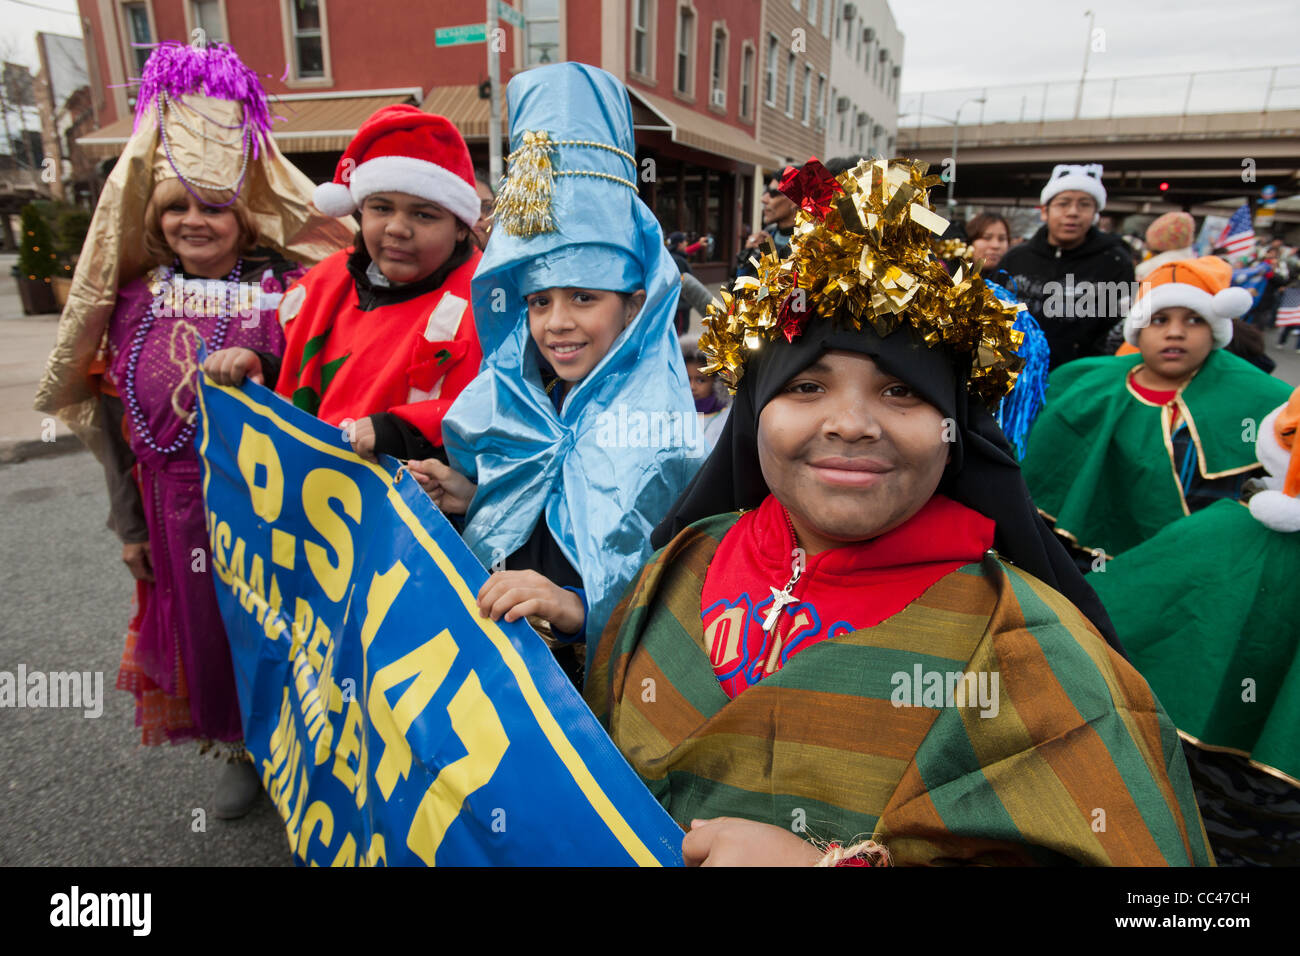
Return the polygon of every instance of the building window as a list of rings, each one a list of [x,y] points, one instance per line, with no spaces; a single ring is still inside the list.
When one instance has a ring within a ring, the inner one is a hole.
[[[775,108],[778,82],[779,56],[779,41],[774,35],[768,34],[765,70],[765,100],[768,105]]]
[[[693,60],[695,13],[690,7],[683,5],[678,8],[675,88],[679,93],[690,96],[693,91]]]
[[[755,52],[751,41],[745,41],[742,48],[742,62],[740,80],[740,114],[742,118],[751,117],[753,108],[752,93],[753,72],[755,64]]]
[[[726,102],[726,88],[728,33],[722,24],[714,24],[710,71],[710,106],[725,108]]]
[[[834,0],[834,11],[833,18],[835,22],[834,29],[834,40],[840,40],[842,33],[842,4],[843,0]]]
[[[832,30],[832,20],[839,15],[837,10],[836,10],[832,0],[825,0],[824,10],[822,16],[822,33],[825,38],[830,38]]]
[[[530,66],[556,62],[562,59],[561,53],[559,5],[558,0],[524,0],[523,9],[525,20],[525,65]]]
[[[827,114],[826,109],[826,74],[819,74],[817,84],[816,113],[816,128],[823,131],[826,127]]]
[[[804,125],[808,125],[810,121],[812,86],[812,68],[810,64],[805,64],[803,74],[803,79],[801,95],[801,121]]]
[[[808,19],[809,23],[816,27],[818,18],[819,6],[818,0],[808,0]]]
[[[633,0],[633,58],[632,71],[646,77],[653,76],[653,61],[652,32],[654,20],[654,0]]]
[[[321,4],[320,0],[291,0],[292,30],[295,73],[298,78],[321,78],[325,76],[324,47]]]
[[[794,102],[796,79],[796,57],[794,53],[789,53],[787,59],[787,78],[785,100],[785,112],[787,116],[794,116]]]
[[[195,38],[194,30],[202,31],[198,38],[211,42],[227,42],[221,8],[221,0],[191,0],[190,9],[191,39]]]
[[[838,99],[836,103],[836,108],[838,112],[839,121],[838,128],[838,141],[842,144],[845,139],[845,130],[846,120],[849,110],[839,111]]]
[[[135,78],[142,76],[145,64],[153,51],[150,46],[154,42],[150,23],[148,5],[142,2],[124,3],[122,9],[126,23],[131,62],[135,68]]]

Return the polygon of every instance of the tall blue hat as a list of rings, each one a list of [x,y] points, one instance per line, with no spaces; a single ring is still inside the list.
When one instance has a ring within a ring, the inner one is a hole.
[[[608,72],[583,64],[563,63],[532,69],[512,79],[506,92],[511,120],[509,170],[499,200],[491,237],[472,283],[474,316],[485,359],[480,375],[462,392],[442,422],[444,443],[453,467],[479,483],[463,531],[466,542],[486,566],[520,549],[543,516],[552,535],[583,580],[588,606],[586,634],[590,653],[619,598],[650,553],[649,535],[696,471],[705,452],[674,324],[681,277],[664,244],[661,227],[636,192],[637,170],[630,101],[623,85]],[[525,295],[547,288],[583,288],[627,292],[645,289],[645,305],[588,375],[570,388],[558,413],[542,385],[538,350],[530,335]]]

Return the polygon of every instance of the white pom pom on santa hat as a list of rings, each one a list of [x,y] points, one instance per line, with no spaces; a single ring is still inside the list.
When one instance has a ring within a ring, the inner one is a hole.
[[[1243,316],[1253,307],[1253,299],[1250,292],[1243,287],[1231,286],[1216,293],[1212,300],[1215,311],[1219,317],[1233,318]]]
[[[319,211],[329,216],[340,218],[353,214],[357,208],[348,186],[334,182],[328,182],[316,186],[313,192],[313,203]]]

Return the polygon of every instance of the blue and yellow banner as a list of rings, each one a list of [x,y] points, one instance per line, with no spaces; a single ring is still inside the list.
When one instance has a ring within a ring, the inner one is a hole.
[[[474,597],[488,575],[412,477],[400,474],[392,458],[375,465],[355,456],[342,433],[253,383],[234,389],[200,384],[198,434],[215,585],[231,645],[246,742],[264,786],[284,819],[290,848],[299,862],[323,865],[679,865],[682,833],[630,769],[536,633],[522,620],[512,624],[481,618]]]

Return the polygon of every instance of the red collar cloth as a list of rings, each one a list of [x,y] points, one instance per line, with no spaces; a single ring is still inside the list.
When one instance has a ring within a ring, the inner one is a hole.
[[[1137,379],[1137,371],[1143,366],[1137,365],[1129,374],[1129,384],[1134,392],[1150,403],[1163,406],[1173,403],[1178,393],[1178,389],[1168,390],[1159,390],[1151,389],[1141,385]],[[1171,426],[1179,420],[1179,408],[1174,404]]]
[[[744,514],[723,538],[705,576],[701,600],[702,623],[711,661],[723,689],[731,698],[786,664],[792,656],[821,640],[873,626],[898,613],[943,576],[980,559],[994,544],[994,521],[938,493],[919,512],[901,526],[869,541],[828,550],[807,559],[803,572],[791,592],[796,601],[784,607],[771,635],[761,629],[773,601],[772,587],[781,590],[792,576],[795,544],[783,506],[770,494],[755,511]]]

